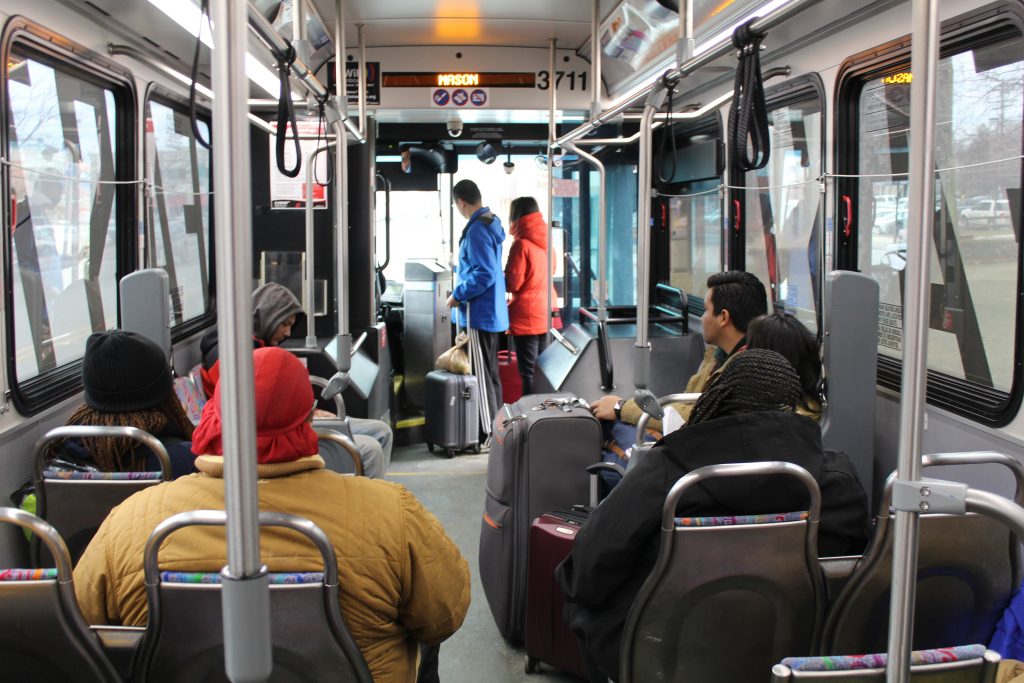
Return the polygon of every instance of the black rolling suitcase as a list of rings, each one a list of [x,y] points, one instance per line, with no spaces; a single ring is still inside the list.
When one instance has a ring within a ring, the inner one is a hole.
[[[505,639],[513,643],[523,642],[528,560],[528,540],[531,521],[551,510],[566,509],[589,498],[589,481],[583,472],[586,467],[600,460],[601,428],[585,403],[568,394],[530,395],[513,404],[507,404],[496,418],[488,465],[488,477],[479,553],[480,575],[486,598],[499,630]]]
[[[461,375],[438,370],[427,373],[425,384],[425,416],[424,435],[429,450],[433,451],[435,446],[441,449],[450,457],[457,451],[471,449],[479,453],[479,403],[480,397],[477,377],[473,375]]]

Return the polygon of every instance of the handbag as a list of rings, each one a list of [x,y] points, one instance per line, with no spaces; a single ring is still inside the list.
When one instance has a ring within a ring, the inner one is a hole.
[[[435,365],[437,369],[444,370],[454,374],[467,375],[471,373],[471,368],[468,354],[466,348],[469,342],[469,335],[464,331],[458,333],[454,344],[451,348],[440,354],[436,360]]]

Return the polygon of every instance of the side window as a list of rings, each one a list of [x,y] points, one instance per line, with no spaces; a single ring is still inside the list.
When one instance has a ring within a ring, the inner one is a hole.
[[[723,270],[724,252],[720,186],[722,182],[723,161],[720,118],[715,114],[692,127],[675,133],[676,153],[674,157],[663,152],[655,155],[654,181],[665,179],[661,193],[665,201],[658,203],[659,208],[652,207],[652,215],[661,210],[662,217],[655,216],[655,221],[665,221],[668,240],[668,284],[683,289],[692,299],[703,300],[708,276]]]
[[[759,277],[765,285],[771,299],[769,304],[792,313],[814,331],[818,326],[823,200],[820,188],[822,164],[823,122],[821,99],[816,89],[809,87],[795,96],[769,104],[769,129],[771,152],[769,162],[765,168],[747,173],[744,182],[743,199],[745,212],[745,269]]]
[[[16,44],[11,49],[7,65],[7,132],[12,218],[8,231],[10,288],[8,303],[11,314],[13,387],[80,359],[90,333],[117,327],[117,283],[118,279],[117,202],[130,203],[135,186],[114,184],[126,174],[117,159],[131,158],[131,149],[120,149],[125,125],[117,105],[128,97],[128,89],[103,82]]]
[[[1024,120],[1024,42],[1019,30],[1005,25],[954,52],[946,52],[939,61],[935,143],[936,178],[930,255],[931,299],[928,345],[929,401],[991,425],[1004,422],[1018,378],[1014,375],[1018,356],[1020,248],[1022,124]],[[904,57],[847,79],[841,96],[851,109],[846,140],[854,166],[838,170],[860,176],[840,184],[840,200],[853,205],[854,240],[846,242],[846,264],[855,256],[857,268],[878,280],[880,288],[879,382],[898,389],[903,345],[902,328],[908,199],[909,112],[911,75],[909,60]]]
[[[149,99],[146,110],[146,153],[147,175],[152,187],[147,218],[151,226],[152,246],[152,265],[165,269],[169,277],[172,319],[172,325],[180,325],[210,312],[209,277],[211,272],[209,238],[211,228],[210,211],[210,152],[195,140],[187,110],[156,99]],[[205,139],[209,139],[209,124],[200,118],[196,123]]]

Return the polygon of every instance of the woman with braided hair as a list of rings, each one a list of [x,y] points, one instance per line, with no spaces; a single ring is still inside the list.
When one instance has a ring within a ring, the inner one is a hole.
[[[556,571],[567,601],[566,615],[586,657],[604,676],[618,678],[621,634],[629,608],[654,565],[658,551],[661,508],[672,485],[689,472],[708,465],[786,460],[805,468],[818,482],[822,497],[818,545],[821,556],[859,554],[867,543],[868,500],[849,460],[843,454],[823,451],[819,424],[795,411],[803,392],[799,376],[783,356],[767,349],[748,349],[731,357],[703,391],[686,426],[661,439],[593,512],[576,537],[571,554]],[[775,477],[711,479],[685,493],[676,514],[684,516],[723,516],[776,513],[807,509],[807,493],[801,484],[790,478]]]
[[[114,330],[91,335],[87,340],[82,369],[85,403],[76,410],[66,422],[70,425],[136,427],[153,435],[163,443],[170,457],[172,474],[175,478],[195,471],[191,442],[193,428],[174,392],[169,366],[163,352],[154,342],[133,332]],[[130,439],[104,437],[83,439],[76,438],[53,442],[48,455],[84,467],[93,467],[102,471],[159,471],[159,459],[149,448]]]

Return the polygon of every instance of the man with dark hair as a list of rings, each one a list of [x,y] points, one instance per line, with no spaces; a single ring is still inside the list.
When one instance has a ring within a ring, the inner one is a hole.
[[[457,182],[452,191],[453,201],[460,214],[468,221],[460,236],[456,284],[447,302],[448,307],[457,307],[459,324],[469,328],[474,367],[487,401],[480,401],[482,432],[489,435],[492,418],[501,404],[501,388],[497,360],[499,338],[508,328],[509,322],[501,255],[505,234],[499,218],[483,205],[479,187],[468,179]]]
[[[767,314],[767,297],[765,287],[756,276],[751,273],[740,271],[727,271],[709,276],[704,301],[704,312],[701,319],[704,340],[708,345],[702,362],[698,370],[690,379],[685,388],[684,393],[699,393],[732,355],[745,347],[746,327],[758,316]],[[597,418],[604,420],[619,420],[636,425],[643,413],[634,400],[608,394],[592,403],[592,410]],[[673,408],[685,419],[689,417],[693,404],[672,404]],[[660,430],[660,421],[651,420],[648,424],[651,429]]]
[[[782,460],[804,467],[818,483],[821,494],[821,515],[817,539],[820,556],[859,555],[866,545],[869,515],[867,497],[848,458],[843,453],[823,450],[818,424],[794,410],[803,393],[799,377],[785,357],[766,349],[750,349],[733,356],[709,382],[693,410],[687,425],[665,437],[649,452],[592,513],[575,538],[570,556],[555,571],[566,597],[566,621],[580,641],[584,655],[605,676],[618,680],[623,627],[630,607],[653,567],[658,551],[661,511],[667,494],[680,478],[701,467],[719,464]],[[688,517],[774,514],[807,509],[807,492],[802,486],[778,477],[747,477],[742,479],[722,478],[702,484],[685,493],[675,513]]]

